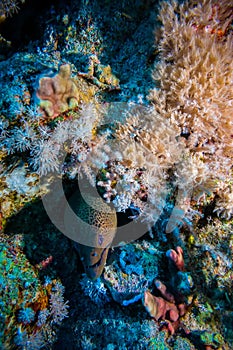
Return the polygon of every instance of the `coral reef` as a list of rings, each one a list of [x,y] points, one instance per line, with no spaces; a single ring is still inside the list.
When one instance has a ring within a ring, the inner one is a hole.
[[[166,285],[159,280],[155,280],[155,286],[160,293],[161,297],[157,297],[152,295],[149,290],[145,291],[143,297],[142,302],[150,316],[154,318],[157,321],[161,320],[165,320],[168,324],[168,329],[173,335],[175,332],[174,326],[176,321],[185,314],[188,304],[184,304],[184,296],[186,296],[186,303],[188,303],[187,296],[191,296],[192,291],[191,290],[193,286],[190,280],[186,279],[186,273],[184,272],[184,268],[183,251],[181,247],[177,247],[176,251],[171,249],[172,250],[167,251],[166,255],[169,260],[170,264],[169,269],[171,276],[170,288],[174,295],[168,291]]]
[[[20,7],[20,4],[25,2],[25,0],[2,0],[1,4],[0,5],[0,23],[6,18],[4,17],[10,16],[13,14],[18,12]]]
[[[54,324],[61,324],[62,320],[68,316],[68,305],[63,298],[64,288],[58,280],[51,280],[47,283],[43,284],[40,280],[39,275],[39,271],[30,264],[23,252],[23,239],[21,235],[16,235],[11,239],[3,239],[1,236],[0,249],[0,267],[1,301],[0,306],[1,314],[0,325],[1,323],[0,344],[4,348],[12,348],[16,345],[22,348],[26,346],[32,349],[38,349],[47,343],[51,345],[55,340],[55,335],[56,327],[51,326]]]
[[[66,4],[62,1],[38,5],[40,10],[34,19],[40,23],[40,36],[35,39],[24,29],[21,34],[15,28],[15,34],[20,40],[20,50],[6,34],[0,35],[0,205],[0,242],[1,297],[0,338],[5,348],[38,349],[46,347],[53,349],[137,349],[231,349],[233,344],[232,323],[232,259],[233,249],[232,226],[233,205],[232,174],[233,147],[232,108],[233,95],[232,76],[232,1],[220,0],[163,1],[158,5],[155,0],[117,1],[75,1]],[[85,241],[73,244],[53,226],[41,206],[51,194],[53,210],[69,228],[75,241],[79,234]],[[10,17],[24,1],[3,0],[0,6],[0,24],[8,28]],[[53,186],[57,178],[61,181],[68,204],[63,212],[56,206],[60,199]],[[70,221],[67,208],[72,208],[76,218],[83,220],[78,230]],[[81,179],[87,179],[86,185],[80,187]],[[23,21],[20,10],[16,17]],[[14,232],[14,238],[5,237]]]
[[[39,86],[36,93],[37,96],[40,101],[39,103],[40,107],[44,110],[47,116],[53,118],[57,117],[60,114],[68,110],[77,107],[80,99],[78,89],[71,77],[71,68],[69,64],[65,64],[60,66],[59,71],[54,77],[49,77],[44,76],[39,79]]]
[[[106,266],[103,277],[103,279],[107,286],[114,300],[121,304],[127,304],[131,299],[137,296],[141,296],[146,289],[151,285],[153,280],[158,275],[158,268],[157,264],[159,252],[153,244],[149,244],[143,240],[142,244],[132,243],[131,245],[127,245],[120,248],[119,258],[114,261],[111,265]]]

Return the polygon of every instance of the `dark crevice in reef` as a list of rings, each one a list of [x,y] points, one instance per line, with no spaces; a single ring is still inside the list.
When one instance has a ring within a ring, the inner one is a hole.
[[[54,0],[28,0],[23,4],[19,4],[19,11],[7,17],[5,21],[0,24],[0,33],[4,38],[12,43],[11,50],[14,52],[21,49],[31,41],[39,40],[42,36],[45,28],[46,21],[49,11],[52,15],[51,11],[52,7],[58,10],[58,9],[69,5],[70,1]]]

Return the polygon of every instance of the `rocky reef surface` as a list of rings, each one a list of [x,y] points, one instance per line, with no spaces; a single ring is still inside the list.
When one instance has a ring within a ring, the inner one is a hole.
[[[3,0],[0,6],[0,205],[0,349],[82,349],[86,350],[143,349],[212,349],[227,350],[233,348],[232,269],[233,252],[232,113],[233,90],[232,63],[232,34],[233,6],[231,2],[213,0],[180,2],[132,1],[57,1],[42,2]],[[55,214],[64,217],[64,208],[59,207],[60,193],[55,191],[54,183],[61,182],[68,202],[81,203],[74,198],[82,193],[80,177],[87,179],[88,185],[96,189],[97,196],[116,213],[110,247],[105,245],[107,214],[86,209],[82,219],[96,232],[96,246],[92,249],[74,243],[56,222]],[[51,211],[46,210],[46,198],[50,201]]]

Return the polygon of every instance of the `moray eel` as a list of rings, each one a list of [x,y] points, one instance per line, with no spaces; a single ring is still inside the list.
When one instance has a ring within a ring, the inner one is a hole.
[[[93,280],[97,279],[102,273],[104,268],[110,247],[116,232],[117,224],[117,218],[115,210],[105,203],[101,197],[97,193],[92,193],[92,191],[83,192],[83,189],[81,193],[74,193],[69,200],[69,204],[72,209],[81,222],[78,227],[77,237],[74,244],[75,248],[78,252],[87,276]]]
[[[85,272],[90,279],[94,280],[98,278],[102,273],[105,265],[108,254],[109,248],[98,248],[90,247],[76,243],[75,244],[75,248],[78,252],[81,260],[83,264]]]

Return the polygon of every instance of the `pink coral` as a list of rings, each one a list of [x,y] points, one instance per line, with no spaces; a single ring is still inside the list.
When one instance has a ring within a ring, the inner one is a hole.
[[[176,305],[167,301],[164,298],[153,296],[148,290],[144,292],[143,304],[150,315],[152,317],[157,321],[161,319],[167,321],[168,323],[168,327],[172,335],[175,332],[174,327],[173,327],[171,322],[176,322],[179,318],[179,311]]]
[[[175,303],[175,299],[173,295],[169,292],[168,291],[166,285],[164,284],[159,280],[155,280],[154,282],[155,286],[158,290],[163,298],[172,303]]]
[[[176,250],[170,249],[166,254],[169,260],[169,270],[171,274],[171,281],[169,284],[169,288],[163,283],[157,279],[153,282],[160,296],[155,296],[151,294],[149,290],[145,291],[142,302],[150,316],[154,318],[157,321],[163,320],[166,321],[167,327],[170,333],[173,334],[180,323],[179,318],[185,314],[187,310],[187,299],[184,304],[184,296],[179,292],[180,284],[184,285],[184,279],[186,286],[187,274],[184,270],[184,266],[183,251],[181,247],[177,247]],[[185,287],[190,293],[190,288]]]
[[[144,292],[144,298],[143,303],[146,309],[151,316],[157,321],[160,319],[167,319],[173,321],[177,321],[179,317],[179,313],[178,309],[175,304],[171,303],[160,297],[153,296],[148,290]]]
[[[184,265],[183,252],[182,248],[178,246],[177,248],[176,246],[176,250],[171,249],[166,252],[166,255],[169,260],[174,266],[175,267],[180,271],[184,271]]]
[[[77,106],[79,102],[79,91],[78,87],[75,82],[75,80],[71,78],[71,68],[69,64],[61,65],[58,73],[52,77],[46,76],[40,78],[39,83],[39,87],[36,94],[40,101],[40,106],[47,116],[54,118],[69,109],[71,109]]]

